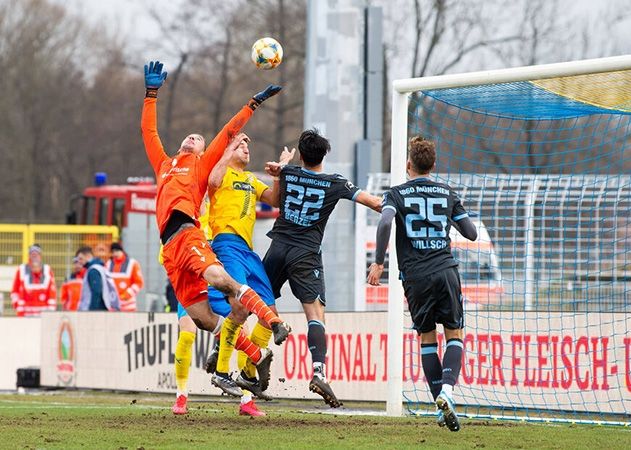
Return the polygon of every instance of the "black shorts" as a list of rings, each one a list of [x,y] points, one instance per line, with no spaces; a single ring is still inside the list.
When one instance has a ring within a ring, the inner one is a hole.
[[[324,272],[321,254],[295,246],[273,240],[263,260],[264,267],[270,281],[274,297],[279,299],[281,287],[288,281],[292,292],[302,303],[312,303],[317,300],[326,305],[325,294]]]
[[[435,330],[438,323],[449,329],[460,329],[464,327],[464,321],[460,279],[457,267],[450,267],[428,275],[422,279],[411,281],[404,281],[403,285],[413,323],[413,328],[419,333],[426,333]]]

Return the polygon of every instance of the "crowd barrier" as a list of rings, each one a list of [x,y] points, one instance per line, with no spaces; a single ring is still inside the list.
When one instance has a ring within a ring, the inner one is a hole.
[[[579,405],[586,411],[598,404],[600,412],[624,413],[631,410],[631,340],[626,315],[593,313],[585,316],[584,321],[572,328],[558,327],[563,333],[535,334],[528,331],[531,318],[528,313],[497,313],[493,319],[476,317],[474,312],[467,314],[468,329],[465,335],[463,365],[457,390],[459,398],[470,404],[497,406],[516,403],[525,408],[558,404],[559,399]],[[150,313],[45,312],[40,319],[0,318],[0,338],[5,343],[16,342],[16,336],[23,337],[19,346],[3,345],[1,351],[0,389],[15,389],[15,369],[27,365],[40,365],[42,386],[105,389],[147,392],[176,392],[173,364],[178,331],[176,314]],[[327,369],[329,380],[339,398],[343,400],[385,401],[388,394],[386,312],[327,313],[328,353]],[[293,332],[283,346],[271,345],[274,355],[269,393],[280,398],[318,398],[307,387],[312,374],[305,317],[300,313],[286,313],[283,318],[293,326]],[[414,390],[418,402],[430,402],[423,378],[419,338],[410,330],[404,336],[404,389]],[[189,388],[193,394],[220,394],[219,390],[211,386],[203,365],[213,345],[213,339],[207,332],[199,332],[194,346]],[[509,332],[479,333],[475,330],[499,329],[500,321]],[[551,313],[548,320],[562,322],[566,319],[563,313]],[[236,369],[236,357],[230,366]],[[603,323],[609,324],[603,333]]]

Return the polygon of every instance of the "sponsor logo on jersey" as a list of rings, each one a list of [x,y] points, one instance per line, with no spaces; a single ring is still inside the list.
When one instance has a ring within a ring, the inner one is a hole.
[[[178,175],[182,174],[186,175],[190,172],[190,168],[188,167],[178,167],[176,166],[177,162],[177,159],[174,159],[172,163],[172,168],[161,176],[163,179],[173,174]]]
[[[251,192],[254,192],[254,188],[250,183],[246,182],[233,181],[233,189],[236,190]]]

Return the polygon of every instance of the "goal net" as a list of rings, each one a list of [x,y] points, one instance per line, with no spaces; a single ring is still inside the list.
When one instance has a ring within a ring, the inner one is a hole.
[[[478,228],[479,241],[471,244],[452,231],[452,251],[459,262],[465,300],[465,331],[463,365],[454,396],[460,412],[470,416],[524,420],[562,420],[629,424],[631,407],[631,277],[631,56],[465,74],[394,81],[393,99],[391,173],[372,175],[370,190],[377,193],[405,181],[407,137],[419,134],[437,142],[436,179],[455,188]],[[396,266],[393,231],[390,244],[389,271],[382,288],[367,288],[367,309],[388,308],[388,414],[399,415],[404,407],[413,414],[434,414],[435,409],[422,373],[419,339],[412,329]],[[367,215],[367,263],[372,262],[371,252],[377,216]]]

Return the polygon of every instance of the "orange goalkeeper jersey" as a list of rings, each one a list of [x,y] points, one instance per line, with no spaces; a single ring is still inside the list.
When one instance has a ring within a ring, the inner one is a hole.
[[[170,158],[165,152],[159,137],[157,129],[157,98],[145,98],[142,112],[141,125],[142,137],[147,155],[156,176],[157,184],[156,217],[161,235],[169,218],[175,209],[194,219],[198,227],[199,209],[207,189],[209,176],[212,169],[221,157],[227,145],[247,122],[253,114],[253,110],[246,105],[228,122],[212,141],[201,155],[196,155],[192,153],[179,153]]]

